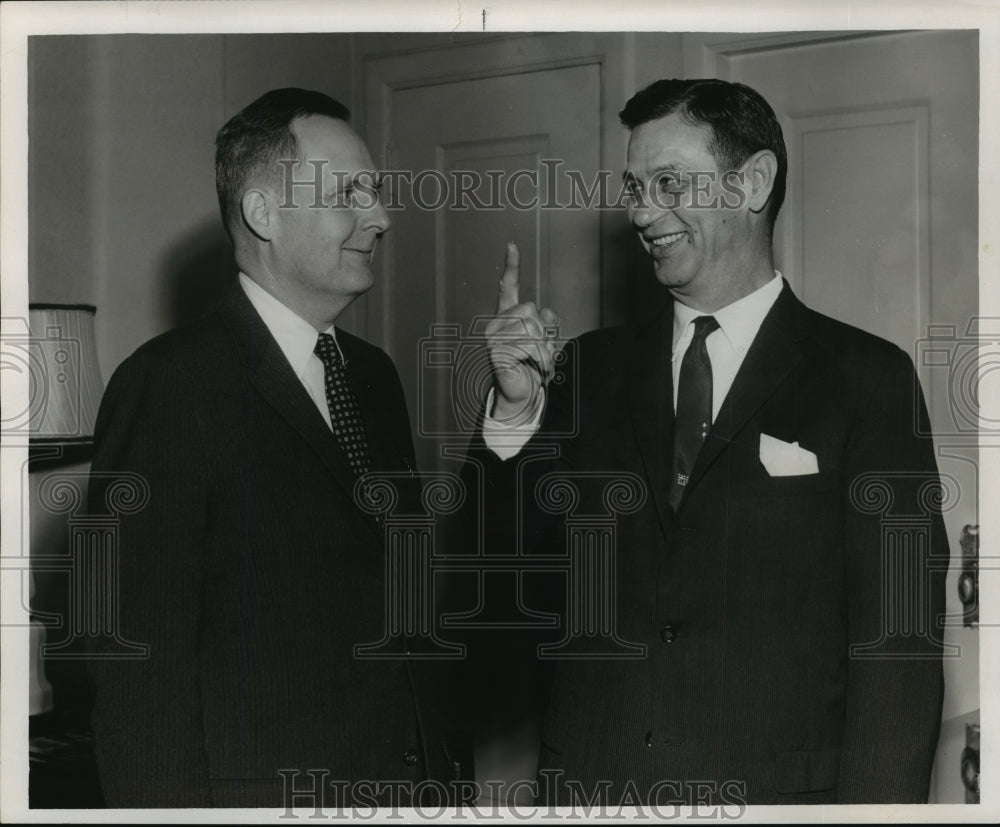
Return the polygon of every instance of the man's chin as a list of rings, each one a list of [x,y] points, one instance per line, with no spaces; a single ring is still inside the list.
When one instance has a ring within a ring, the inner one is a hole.
[[[368,291],[374,284],[374,274],[370,268],[364,268],[352,271],[346,280],[348,288],[359,295]]]
[[[682,286],[686,283],[687,279],[684,273],[680,271],[676,266],[671,266],[667,261],[660,259],[654,259],[654,274],[656,279],[664,286],[670,288],[674,288]]]

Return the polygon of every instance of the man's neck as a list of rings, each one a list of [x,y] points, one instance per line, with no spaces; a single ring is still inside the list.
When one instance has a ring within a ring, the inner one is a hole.
[[[331,308],[318,301],[310,302],[304,298],[290,293],[285,287],[283,281],[274,275],[271,269],[259,262],[238,262],[241,272],[279,302],[312,326],[319,332],[323,332],[333,325],[341,313],[351,302],[348,301],[338,308]]]
[[[669,290],[674,300],[702,313],[711,314],[755,292],[772,280],[775,274],[773,256],[769,248],[754,256],[737,259],[710,275],[700,278],[690,285],[690,289]]]

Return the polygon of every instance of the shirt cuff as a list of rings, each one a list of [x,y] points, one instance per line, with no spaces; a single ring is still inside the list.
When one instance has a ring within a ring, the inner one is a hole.
[[[530,420],[520,425],[513,426],[492,418],[489,412],[493,409],[495,389],[491,388],[486,399],[486,412],[483,419],[483,438],[486,445],[503,461],[516,455],[538,430],[544,409],[545,397],[545,388],[540,388]]]

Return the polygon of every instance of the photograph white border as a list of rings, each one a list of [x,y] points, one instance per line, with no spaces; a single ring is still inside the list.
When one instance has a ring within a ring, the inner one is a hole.
[[[0,146],[0,305],[3,317],[28,318],[28,196],[27,37],[40,34],[385,31],[483,32],[516,31],[772,31],[964,28],[980,30],[980,131],[979,208],[980,316],[1000,316],[1000,178],[998,113],[1000,97],[1000,6],[995,2],[948,2],[925,0],[906,2],[856,3],[820,0],[777,2],[621,0],[611,3],[547,0],[421,0],[420,4],[385,0],[357,2],[259,2],[255,0],[181,0],[174,2],[4,2],[0,10],[0,125],[3,131]],[[271,823],[282,811],[210,810],[28,810],[27,689],[28,640],[18,578],[0,578],[0,707],[0,821],[9,822]],[[1000,594],[997,572],[981,572],[980,676],[983,792],[982,805],[920,805],[812,807],[750,807],[741,820],[750,823],[851,821],[975,822],[1000,820],[1000,775],[996,768],[996,745],[1000,740],[996,708],[987,700],[998,697],[1000,611],[994,598]],[[23,525],[19,480],[28,448],[5,445],[0,458],[0,519],[3,557],[28,555],[27,526]],[[986,550],[997,546],[1000,473],[995,452],[982,451],[980,469],[980,524]],[[27,398],[27,378],[6,372],[0,378],[0,394],[4,400]],[[981,400],[983,421],[998,421],[1000,408],[995,394]],[[379,823],[391,814],[387,811],[370,820]],[[543,808],[532,821],[546,822]],[[524,821],[511,812],[509,820]]]

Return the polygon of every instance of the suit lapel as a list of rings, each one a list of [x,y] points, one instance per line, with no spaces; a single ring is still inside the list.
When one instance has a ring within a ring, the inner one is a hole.
[[[665,531],[672,518],[672,513],[668,502],[670,461],[673,443],[674,419],[672,373],[670,363],[673,319],[672,304],[668,303],[666,309],[655,319],[639,330],[629,362],[630,378],[628,384],[629,409],[640,452],[661,524]]]
[[[310,446],[315,454],[352,500],[356,478],[347,459],[313,401],[292,369],[277,343],[241,289],[237,287],[226,298],[218,310],[235,338],[250,377],[251,384],[274,409]],[[369,520],[374,530],[378,531],[373,520]]]
[[[806,334],[805,308],[794,295],[786,282],[778,298],[765,318],[724,401],[695,463],[685,494],[685,499],[723,451],[730,445],[748,421],[772,395],[803,358],[800,343]]]

